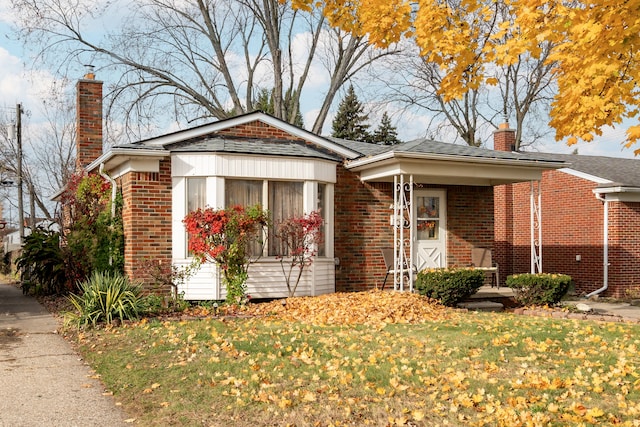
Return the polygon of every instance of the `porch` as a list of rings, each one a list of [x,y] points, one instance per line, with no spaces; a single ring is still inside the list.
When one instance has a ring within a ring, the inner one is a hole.
[[[369,206],[364,212],[369,226],[362,229],[361,241],[343,245],[336,244],[336,256],[356,270],[358,262],[385,272],[385,268],[371,257],[380,257],[380,248],[392,246],[394,250],[394,289],[414,291],[414,274],[404,274],[412,265],[418,269],[463,266],[470,266],[472,247],[481,247],[494,250],[494,215],[501,208],[494,205],[494,187],[515,182],[530,182],[532,212],[531,227],[531,271],[539,271],[541,264],[539,217],[540,200],[538,186],[543,171],[560,167],[562,163],[537,159],[533,156],[520,153],[499,152],[485,149],[426,141],[407,143],[403,148],[347,162],[344,168],[359,180],[344,189],[336,184],[336,222],[341,219],[358,230],[357,224],[344,215],[340,217],[342,211],[359,216],[350,205],[355,200],[358,206]],[[337,290],[356,290],[353,285],[344,282],[360,279],[376,285],[382,278],[378,272],[368,271],[356,278],[354,273],[336,274]],[[348,238],[348,230],[344,227],[336,230],[336,242]],[[360,262],[350,254],[361,252],[363,255]],[[341,201],[340,196],[344,190],[345,198]]]

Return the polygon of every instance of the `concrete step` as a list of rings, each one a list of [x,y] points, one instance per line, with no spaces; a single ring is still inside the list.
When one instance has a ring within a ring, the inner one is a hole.
[[[501,303],[490,301],[472,301],[470,302],[462,302],[457,304],[457,307],[474,311],[495,312],[499,312],[504,310],[504,305]]]

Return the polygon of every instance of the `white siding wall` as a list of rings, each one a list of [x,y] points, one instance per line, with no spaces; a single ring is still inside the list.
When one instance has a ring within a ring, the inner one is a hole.
[[[271,258],[262,260],[250,266],[249,273],[249,279],[247,283],[247,293],[253,298],[283,298],[289,295],[280,262]],[[188,300],[222,300],[226,298],[226,290],[219,276],[217,267],[211,263],[202,264],[200,269],[183,284],[179,285],[178,292],[184,292],[184,298]],[[333,259],[319,258],[306,268],[296,290],[295,296],[315,296],[335,292],[335,269]],[[294,270],[292,277],[292,287],[294,284],[296,271]],[[188,262],[174,264],[181,266],[187,266]]]
[[[335,183],[336,179],[336,166],[334,162],[317,159],[295,159],[283,157],[218,154],[173,154],[172,159],[172,176],[218,176],[250,178],[303,180],[312,180]]]

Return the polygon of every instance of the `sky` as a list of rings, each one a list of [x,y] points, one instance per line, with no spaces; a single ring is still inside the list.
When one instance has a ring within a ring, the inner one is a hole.
[[[49,93],[56,80],[50,69],[31,68],[30,61],[21,45],[12,39],[10,24],[6,21],[11,19],[9,0],[0,0],[0,113],[12,117],[15,113],[15,105],[20,102],[29,114],[25,122],[26,126],[35,126],[44,119],[40,111],[40,106],[43,95]],[[589,143],[581,143],[570,147],[561,142],[555,142],[552,137],[536,145],[536,151],[564,153],[569,153],[577,149],[580,154],[591,155],[602,155],[616,157],[634,157],[632,148],[623,148],[620,142],[624,139],[624,127],[617,129],[604,128],[604,135]],[[424,136],[429,117],[418,113],[403,115],[390,115],[400,120],[395,122],[401,140],[409,140]],[[301,105],[305,122],[310,125],[315,118],[319,106],[308,100],[303,100]],[[311,85],[322,85],[328,81],[328,77],[323,75],[321,70],[311,70]],[[323,134],[330,132],[331,115],[326,122]],[[97,76],[101,80],[107,82],[110,76]]]

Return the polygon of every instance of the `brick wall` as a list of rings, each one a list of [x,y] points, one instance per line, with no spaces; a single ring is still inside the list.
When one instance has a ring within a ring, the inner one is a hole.
[[[120,178],[118,184],[122,189],[124,203],[123,208],[123,217],[125,240],[125,273],[134,280],[150,283],[151,279],[147,270],[142,268],[145,260],[154,260],[166,265],[171,264],[172,230],[171,214],[172,200],[171,171],[170,159],[160,161],[160,173],[154,173],[130,172]]]
[[[494,230],[494,210],[493,187],[449,186],[445,186],[447,193],[447,258],[448,266],[469,266],[471,262],[471,247],[481,247],[493,250]]]
[[[393,230],[389,223],[389,218],[392,212],[389,207],[393,204],[393,192],[392,183],[362,183],[358,175],[338,165],[337,182],[335,188],[335,256],[341,261],[336,271],[336,290],[340,292],[365,290],[381,286],[386,272],[385,265],[379,249],[393,247]],[[465,266],[471,264],[471,246],[492,248],[493,236],[493,189],[488,187],[444,186],[430,186],[426,185],[421,188],[432,188],[445,189],[447,193],[447,223],[447,265]]]
[[[256,120],[252,122],[225,129],[218,132],[219,135],[224,135],[240,137],[246,137],[271,139],[296,140],[300,140],[300,138],[294,136],[284,131],[264,123]]]
[[[85,78],[77,82],[76,95],[77,108],[76,127],[76,169],[79,170],[83,168],[99,157],[102,153],[103,134],[102,133],[102,82],[94,80],[93,78]]]
[[[357,174],[347,170],[339,165],[337,169],[337,179],[334,198],[335,204],[335,256],[339,259],[340,263],[336,270],[336,291],[340,292],[365,290],[381,286],[386,270],[380,249],[393,247],[393,228],[389,225],[390,207],[393,202],[392,183],[363,183]]]
[[[574,279],[577,294],[585,294],[600,288],[603,282],[603,205],[593,194],[594,183],[559,171],[545,171],[541,180],[542,240],[542,268],[543,272],[568,274]],[[496,259],[499,264],[503,279],[510,274],[531,272],[530,184],[527,182],[497,187],[495,191],[496,207]],[[578,254],[582,260],[575,260]]]
[[[605,295],[621,298],[628,296],[629,292],[636,295],[640,292],[640,238],[640,203],[609,202],[609,250],[608,259],[609,263],[608,282],[608,290]]]

